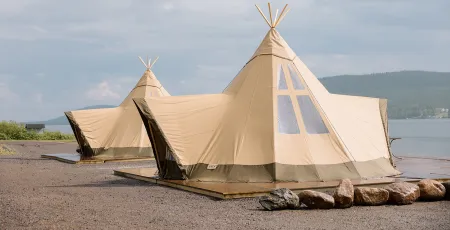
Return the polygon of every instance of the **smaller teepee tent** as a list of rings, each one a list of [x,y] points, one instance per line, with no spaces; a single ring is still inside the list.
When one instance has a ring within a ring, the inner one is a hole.
[[[331,94],[326,89],[289,46],[275,28],[284,17],[289,10],[285,7],[278,18],[268,20],[258,7],[270,29],[253,55],[222,94],[168,97],[158,98],[138,98],[134,99],[151,139],[160,177],[167,179],[187,179],[195,181],[230,182],[318,181],[327,181],[347,178],[356,179],[379,177],[395,175],[399,173],[392,165],[388,140],[386,103],[384,99]]]
[[[148,59],[146,64],[140,57],[140,59],[145,66],[146,70],[138,82],[125,99],[118,107],[100,109],[80,110],[65,112],[80,148],[81,160],[93,160],[97,159],[102,160],[123,159],[146,158],[153,156],[150,142],[139,114],[132,99],[138,97],[155,97],[170,96],[155,76],[151,69],[157,59],[155,59],[152,64]]]

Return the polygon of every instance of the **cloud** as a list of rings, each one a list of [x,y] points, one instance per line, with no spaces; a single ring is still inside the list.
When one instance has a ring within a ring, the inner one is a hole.
[[[169,11],[173,9],[174,9],[174,4],[171,2],[165,2],[164,4],[163,2],[162,8]]]
[[[92,100],[99,101],[111,100],[111,99],[115,100],[121,98],[120,94],[116,92],[115,91],[108,81],[105,80],[100,83],[86,92],[86,96],[90,99]],[[118,88],[117,85],[116,88]]]
[[[211,79],[217,78],[222,76],[226,76],[231,74],[235,71],[233,67],[232,66],[222,65],[211,65],[199,64],[201,65],[197,65],[196,73],[195,75],[200,78],[213,78]]]
[[[36,73],[36,75],[35,73],[36,77],[41,78],[43,78],[47,75],[44,73]]]
[[[45,118],[59,115],[64,111],[100,103],[118,104],[134,86],[145,69],[136,57],[140,55],[161,56],[153,69],[159,80],[172,95],[221,92],[245,64],[259,44],[268,28],[253,4],[257,3],[268,16],[267,2],[262,0],[251,2],[239,0],[219,1],[191,0],[141,1],[133,0],[82,0],[69,2],[57,0],[18,0],[12,1],[0,0],[0,49],[5,55],[0,55],[0,80],[3,98],[20,98],[21,103],[16,103],[8,113],[0,113],[0,119],[23,119],[37,116]],[[296,53],[318,77],[334,75],[393,71],[407,69],[450,71],[446,56],[450,51],[450,20],[448,13],[450,6],[447,0],[434,0],[433,4],[420,0],[388,0],[369,1],[347,0],[338,1],[322,0],[287,0],[291,10],[277,28],[280,33]],[[30,113],[30,104],[36,104],[36,90],[42,95],[42,104]],[[275,3],[271,5],[281,10],[285,3]],[[79,92],[86,93],[80,98]]]
[[[29,6],[32,2],[32,0],[21,0],[9,1],[5,0],[7,1],[0,1],[2,7],[0,7],[0,14],[4,16],[5,17],[9,17],[14,16],[23,12],[27,6]]]
[[[0,82],[0,102],[8,104],[15,102],[19,99],[19,96],[11,90],[8,84]]]
[[[42,33],[46,33],[49,32],[45,29],[41,27],[37,26],[33,25],[35,26],[31,26],[30,28],[38,32]]]
[[[37,93],[35,94],[34,94],[32,98],[33,100],[34,101],[39,104],[43,104],[43,94],[41,93]]]

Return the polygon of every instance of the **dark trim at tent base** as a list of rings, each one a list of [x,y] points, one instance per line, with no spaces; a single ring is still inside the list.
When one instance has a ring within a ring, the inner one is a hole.
[[[276,163],[257,165],[238,165],[234,164],[224,165],[218,165],[213,169],[208,169],[208,165],[201,163],[193,165],[186,165],[186,174],[191,181],[214,182],[237,182],[235,183],[246,182],[255,183],[281,181],[292,182],[330,181],[346,178],[353,179],[358,179],[380,177],[392,176],[400,174],[390,163],[389,159],[385,158],[379,158],[377,159],[360,162],[348,162],[336,164],[308,165],[291,165]]]

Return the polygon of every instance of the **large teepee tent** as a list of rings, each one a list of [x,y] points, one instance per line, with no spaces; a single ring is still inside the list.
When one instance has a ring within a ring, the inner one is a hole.
[[[65,112],[80,147],[81,160],[92,160],[96,159],[103,160],[122,159],[145,158],[153,156],[150,142],[137,109],[133,102],[132,98],[139,97],[153,97],[170,96],[157,79],[151,69],[157,59],[150,63],[150,60],[146,63],[140,58],[143,63],[146,67],[146,71],[126,98],[118,107],[101,109],[80,110]]]
[[[308,181],[323,181],[347,178],[353,179],[386,176],[398,174],[391,163],[391,157],[388,142],[386,100],[382,99],[331,94],[327,90],[291,49],[275,28],[285,16],[287,11],[285,7],[278,18],[268,20],[258,7],[270,29],[254,54],[222,94],[155,98],[139,98],[133,99],[138,107],[150,137],[159,171],[159,176],[166,179],[188,179],[196,181],[239,182]]]

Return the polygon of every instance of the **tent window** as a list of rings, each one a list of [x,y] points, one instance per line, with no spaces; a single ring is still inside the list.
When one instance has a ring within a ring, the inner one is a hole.
[[[287,90],[287,86],[285,76],[284,71],[281,64],[280,63],[278,67],[277,80],[277,86],[279,90]]]
[[[304,122],[306,127],[307,133],[312,134],[320,134],[327,133],[329,132],[322,119],[319,113],[311,100],[309,96],[299,95],[297,98],[301,112],[302,116]]]
[[[294,67],[290,64],[288,64],[288,66],[290,74],[293,84],[295,90],[303,90],[304,88],[303,84],[301,82],[300,78],[297,73]]]
[[[296,118],[291,99],[289,95],[279,95],[277,96],[278,104],[278,131],[279,133],[288,134],[299,134],[300,132]]]

